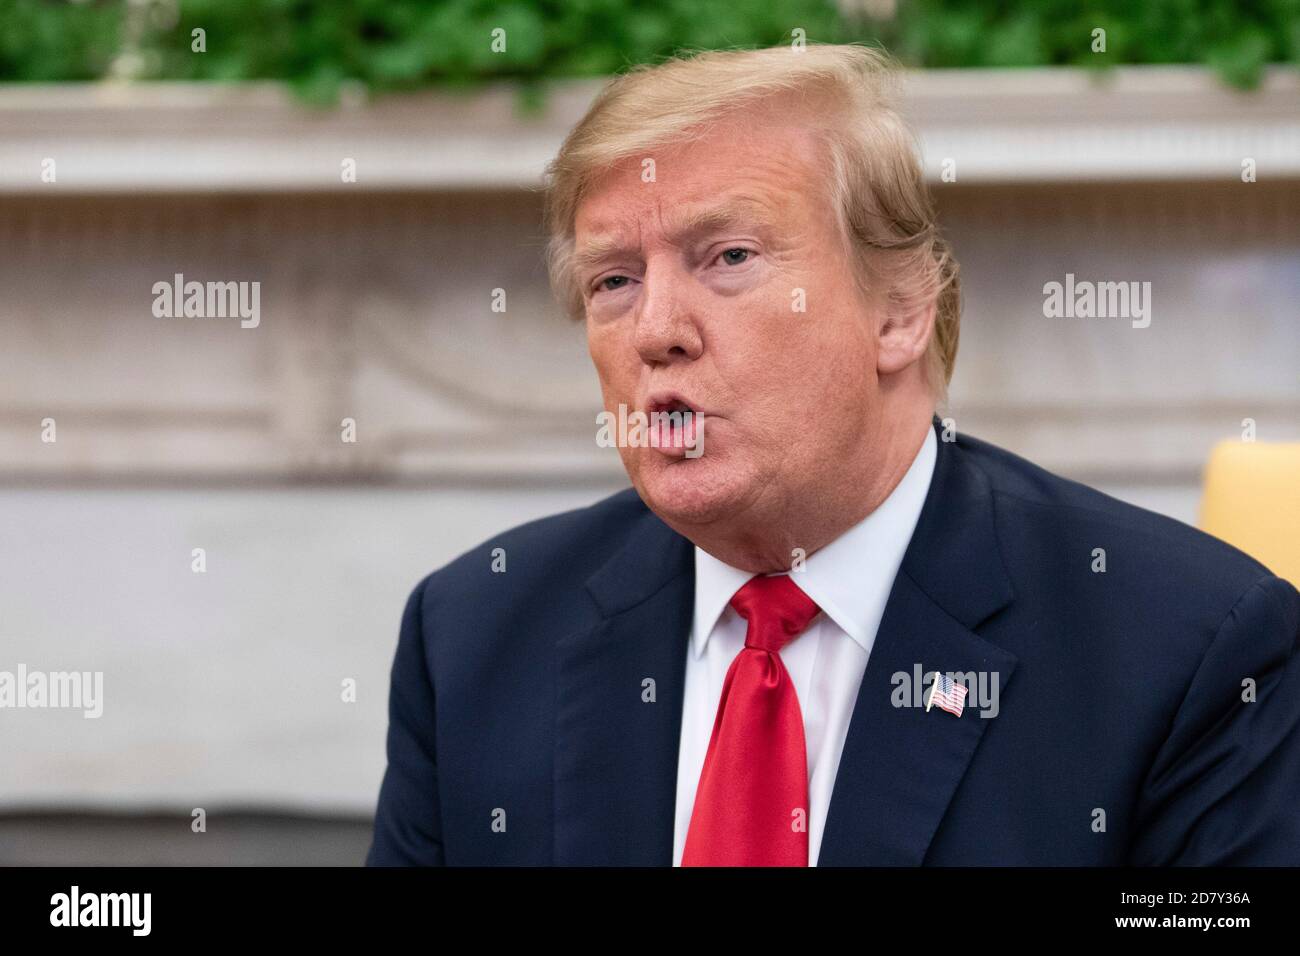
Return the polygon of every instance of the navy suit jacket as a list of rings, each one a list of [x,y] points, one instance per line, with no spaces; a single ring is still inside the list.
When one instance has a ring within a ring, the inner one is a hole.
[[[966,436],[940,442],[932,484],[883,614],[852,716],[826,819],[818,865],[1045,865],[1300,864],[1300,599],[1295,588],[1231,546],[1184,525],[1057,476],[990,444]],[[671,865],[683,684],[693,604],[693,549],[628,490],[582,509],[520,526],[469,552],[419,583],[406,605],[392,671],[387,767],[378,802],[369,865]],[[1001,687],[996,717],[896,706],[898,679],[918,665],[928,671],[997,673]],[[492,570],[496,548],[504,551],[505,573]],[[1095,571],[1094,549],[1105,549],[1105,571]]]

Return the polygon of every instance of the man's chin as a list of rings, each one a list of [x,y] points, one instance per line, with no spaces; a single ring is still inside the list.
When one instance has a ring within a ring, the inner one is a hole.
[[[736,513],[743,505],[749,483],[718,459],[705,456],[694,459],[674,459],[662,458],[643,467],[634,485],[646,505],[666,523],[680,531],[693,527],[705,526]]]

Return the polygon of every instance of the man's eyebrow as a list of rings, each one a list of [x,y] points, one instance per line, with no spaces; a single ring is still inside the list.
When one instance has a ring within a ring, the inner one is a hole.
[[[587,241],[581,249],[574,253],[572,260],[573,266],[579,269],[593,265],[619,254],[631,251],[630,247],[618,237],[612,236],[597,236]]]
[[[741,224],[753,224],[759,227],[770,227],[775,221],[774,211],[765,204],[754,200],[741,198],[730,200],[719,205],[670,216],[669,237],[674,243],[704,233]],[[572,261],[576,268],[587,267],[619,254],[634,253],[635,249],[624,242],[620,237],[598,235],[586,241],[581,249],[574,253]]]

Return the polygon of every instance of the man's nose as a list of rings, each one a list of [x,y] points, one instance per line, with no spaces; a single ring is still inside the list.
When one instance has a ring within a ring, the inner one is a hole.
[[[687,286],[690,280],[689,276],[674,273],[669,267],[652,267],[644,275],[636,323],[635,345],[643,361],[651,365],[698,359],[702,351],[703,343],[695,311],[691,306]]]

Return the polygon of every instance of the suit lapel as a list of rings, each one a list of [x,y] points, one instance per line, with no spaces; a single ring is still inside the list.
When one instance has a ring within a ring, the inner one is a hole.
[[[977,635],[975,628],[1014,599],[1010,581],[1002,564],[995,531],[992,494],[984,474],[968,461],[960,446],[940,440],[934,475],[921,514],[888,600],[858,695],[836,776],[817,865],[919,865],[991,719],[982,718],[975,707],[968,706],[960,718],[940,710],[915,706],[914,675],[918,667],[924,672],[995,672],[1004,690],[1018,661],[1014,655]],[[910,706],[895,706],[903,697]]]
[[[603,619],[595,626],[567,636],[556,643],[555,774],[555,862],[560,865],[671,865],[676,794],[676,778],[687,647],[694,598],[693,553],[689,543],[647,511],[638,521],[625,548],[586,583]]]
[[[953,620],[904,574],[899,573],[859,690],[837,773],[817,865],[919,865],[989,722],[970,706],[958,717],[934,707],[928,713],[923,706],[894,706],[894,701],[905,693],[912,704],[921,694],[911,686],[915,666],[927,673],[934,671],[996,671],[1004,689],[1017,658],[985,641]],[[905,684],[892,678],[899,673],[908,676]]]

